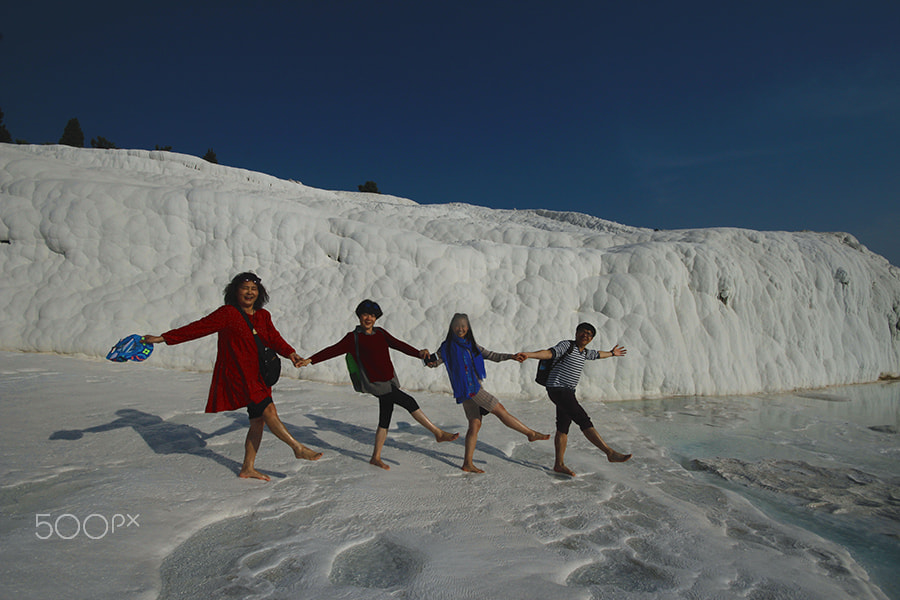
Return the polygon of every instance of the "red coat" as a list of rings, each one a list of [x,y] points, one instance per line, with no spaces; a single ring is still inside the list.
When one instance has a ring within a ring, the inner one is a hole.
[[[217,354],[206,408],[206,412],[217,412],[238,409],[247,406],[249,402],[257,403],[271,396],[271,388],[265,384],[260,377],[257,347],[252,333],[239,309],[230,305],[224,305],[209,315],[182,327],[171,330],[161,335],[169,346],[218,333]],[[282,337],[272,323],[270,314],[265,309],[259,309],[252,315],[248,315],[261,340],[281,356],[288,357],[296,351]]]

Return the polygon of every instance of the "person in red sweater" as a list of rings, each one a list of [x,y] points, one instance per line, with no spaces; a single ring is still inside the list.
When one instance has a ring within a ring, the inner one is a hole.
[[[356,312],[360,325],[353,331],[345,335],[339,342],[316,353],[309,358],[301,361],[300,366],[319,363],[337,356],[351,354],[364,373],[364,389],[379,399],[379,420],[376,432],[374,448],[370,463],[388,471],[390,467],[381,460],[381,452],[387,437],[394,405],[398,405],[407,410],[413,418],[431,432],[439,443],[456,440],[460,434],[444,432],[430,421],[413,398],[401,390],[390,357],[389,349],[394,349],[410,356],[425,359],[431,354],[426,350],[419,350],[395,338],[383,329],[375,327],[375,321],[384,314],[378,304],[370,300],[365,300],[358,305]]]
[[[261,442],[264,426],[291,448],[298,459],[317,460],[323,455],[306,447],[291,436],[280,419],[272,399],[272,389],[264,383],[260,373],[257,345],[252,331],[241,312],[247,315],[256,333],[266,345],[299,367],[303,360],[274,327],[269,312],[262,308],[268,301],[268,294],[260,279],[253,273],[247,272],[236,275],[224,290],[224,305],[205,317],[179,328],[171,330],[161,335],[144,335],[142,341],[153,344],[162,343],[173,345],[204,337],[213,333],[218,333],[217,354],[206,409],[209,413],[247,408],[249,416],[250,426],[245,443],[245,454],[239,477],[269,481],[269,477],[255,469],[255,459]]]

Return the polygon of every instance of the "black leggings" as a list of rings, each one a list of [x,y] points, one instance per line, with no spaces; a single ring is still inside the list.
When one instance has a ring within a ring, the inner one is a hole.
[[[410,413],[414,412],[420,408],[415,399],[410,396],[398,388],[394,387],[390,393],[383,395],[377,397],[379,401],[379,421],[378,425],[380,428],[389,429],[393,410],[395,404],[405,409]]]
[[[554,388],[546,388],[550,399],[556,406],[556,419],[557,431],[564,434],[568,434],[570,425],[573,421],[583,430],[593,427],[590,417],[576,399],[574,390],[567,388]]]

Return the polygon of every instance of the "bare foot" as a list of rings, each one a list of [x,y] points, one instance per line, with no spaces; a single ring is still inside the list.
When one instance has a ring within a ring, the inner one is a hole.
[[[250,478],[259,479],[265,481],[270,481],[270,477],[257,471],[254,469],[248,469],[244,470],[239,473],[239,477],[244,478]]]
[[[450,433],[443,431],[439,432],[441,433],[435,435],[437,442],[447,442],[456,440],[459,436],[459,433]]]
[[[473,473],[484,473],[484,471],[474,466],[474,464],[464,464],[461,468],[463,471]]]
[[[565,465],[554,465],[553,471],[559,473],[573,477],[576,476],[576,473]]]
[[[623,454],[619,452],[615,451],[611,451],[607,456],[609,462],[625,462],[629,460],[632,456],[632,454]]]
[[[547,440],[551,437],[547,434],[544,434],[534,431],[526,436],[530,442],[541,440]]]
[[[371,458],[369,462],[373,465],[381,468],[385,470],[390,470],[390,467],[379,458],[373,458],[375,457]]]
[[[312,461],[316,461],[323,456],[323,452],[316,452],[306,447],[301,444],[300,447],[294,450],[295,457],[299,459],[303,459]]]

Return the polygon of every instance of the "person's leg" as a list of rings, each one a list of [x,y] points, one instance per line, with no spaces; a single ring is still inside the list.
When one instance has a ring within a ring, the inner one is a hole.
[[[577,400],[573,390],[557,388],[549,390],[551,398],[557,406],[558,411],[563,411],[570,421],[574,421],[579,427],[588,440],[606,454],[607,458],[610,462],[625,462],[631,458],[631,454],[622,454],[610,448],[600,436],[586,412]],[[564,432],[568,434],[568,423]],[[561,461],[558,460],[558,466],[562,466]],[[563,446],[563,454],[565,450],[565,440]]]
[[[489,414],[485,409],[474,402],[472,398],[470,398],[461,403],[468,423],[468,429],[466,434],[464,460],[461,470],[474,473],[483,473],[484,471],[476,467],[473,461],[474,453],[477,443],[477,439],[482,423],[482,419],[484,415]]]
[[[624,462],[628,460],[632,457],[632,454],[624,454],[614,450],[606,444],[594,427],[589,427],[581,430],[582,432],[588,440],[606,454],[609,462]]]
[[[381,456],[382,449],[387,438],[388,429],[380,426],[376,430],[374,447],[372,456],[369,462],[373,465],[381,468],[388,471],[390,468],[387,464],[382,461]]]
[[[376,430],[374,446],[370,464],[374,465],[386,470],[391,468],[381,460],[381,453],[387,437],[393,410],[393,401],[390,394],[381,396],[378,396],[379,406],[379,417],[378,426]]]
[[[477,438],[482,424],[482,420],[479,414],[479,418],[470,418],[468,421],[468,428],[465,439],[465,446],[464,461],[462,467],[463,471],[474,473],[484,473],[484,471],[476,467],[473,461],[474,453],[477,443]]]
[[[514,416],[499,402],[491,412],[507,427],[525,435],[529,441],[544,440],[549,439],[549,435],[540,433],[524,425],[519,419]]]
[[[280,419],[276,409],[274,403],[269,403],[265,408],[263,412],[263,418],[267,427],[276,437],[288,445],[293,451],[296,458],[310,460],[317,460],[322,457],[322,452],[315,452],[302,444],[292,437]]]
[[[465,401],[464,406],[468,404],[477,405],[481,410],[481,414],[494,414],[506,426],[514,430],[527,436],[529,441],[544,440],[549,439],[549,435],[545,435],[535,431],[525,425],[505,409],[498,399],[488,392],[482,386],[475,395]]]
[[[568,468],[564,462],[565,453],[567,448],[567,438],[572,419],[568,410],[569,406],[574,399],[574,392],[564,388],[548,388],[548,396],[556,407],[556,423],[557,429],[554,441],[555,458],[553,471],[571,476],[575,476],[575,472]]]
[[[391,399],[393,403],[400,406],[409,412],[412,417],[435,436],[436,441],[441,442],[453,441],[460,437],[458,433],[449,433],[439,428],[431,422],[418,405],[414,398],[397,388],[396,388],[386,397]]]
[[[459,436],[459,433],[450,433],[443,430],[438,427],[431,422],[421,409],[417,409],[409,413],[413,418],[434,435],[437,442],[447,442],[456,440]]]
[[[567,433],[557,431],[554,439],[555,457],[554,467],[553,470],[560,473],[571,476],[576,476],[575,472],[569,468],[564,463],[564,458],[567,446]]]
[[[254,478],[269,481],[269,477],[257,471],[254,466],[256,457],[261,441],[264,425],[264,420],[261,416],[250,419],[250,425],[245,442],[245,453],[243,462],[239,477],[246,478]]]

